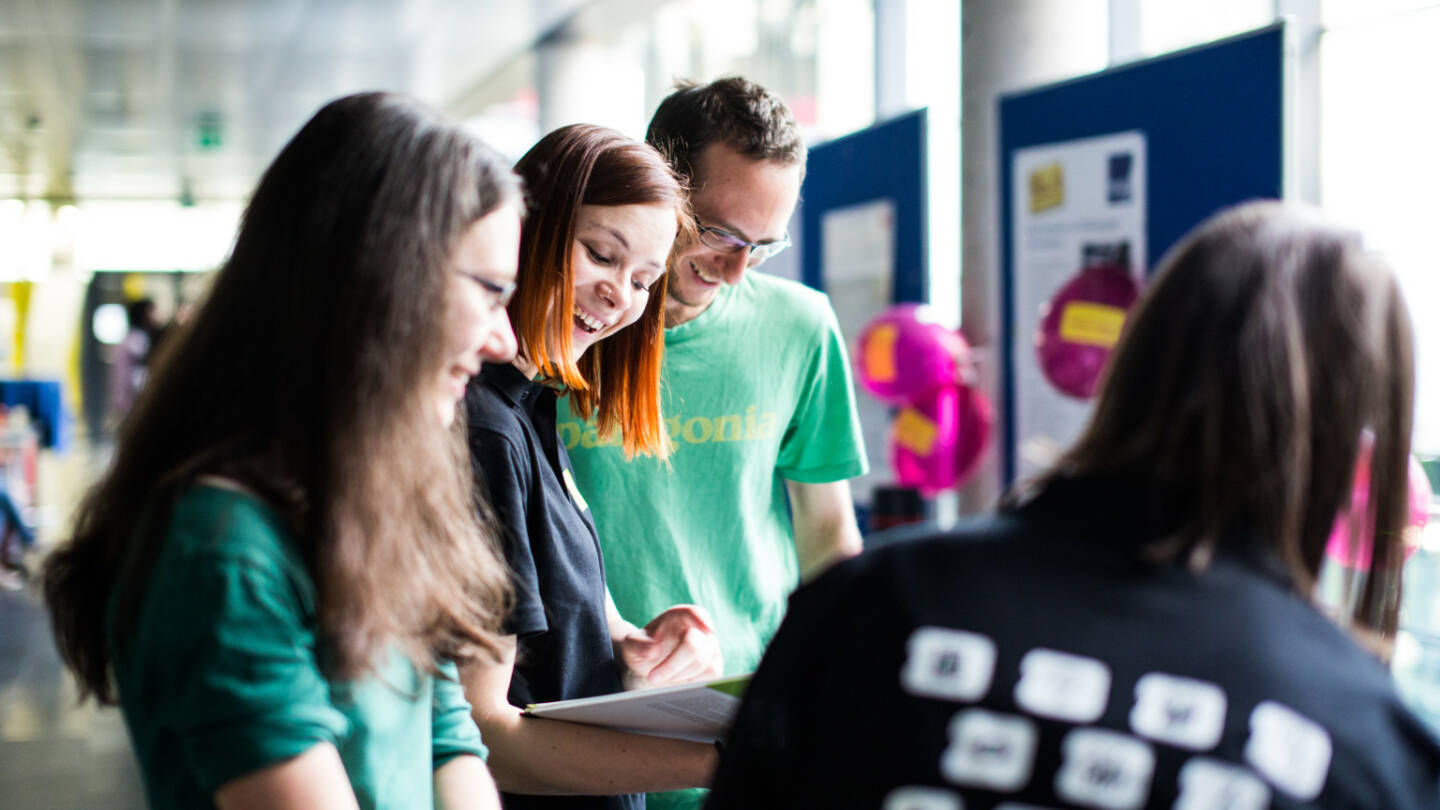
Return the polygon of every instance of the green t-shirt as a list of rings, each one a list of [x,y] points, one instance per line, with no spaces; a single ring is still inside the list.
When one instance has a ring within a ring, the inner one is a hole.
[[[845,345],[826,296],[800,284],[751,271],[736,285],[722,290],[705,313],[667,331],[662,379],[663,409],[674,450],[669,467],[646,456],[627,463],[617,438],[601,443],[593,426],[576,421],[563,397],[558,431],[570,454],[580,490],[590,506],[599,533],[610,591],[622,616],[640,625],[678,602],[701,605],[713,615],[728,675],[752,672],[782,617],[788,596],[799,580],[785,481],[824,483],[853,478],[867,470]],[[651,794],[650,808],[671,807],[670,794]],[[694,797],[675,806],[699,806]]]
[[[443,665],[440,679],[416,670],[404,656],[393,651],[371,676],[348,682],[329,681],[321,671],[315,630],[316,590],[293,541],[276,515],[257,499],[231,490],[202,484],[178,499],[134,626],[113,664],[122,708],[153,809],[211,807],[215,790],[233,779],[297,755],[323,741],[336,746],[361,808],[433,808],[432,769],[460,754],[487,755],[451,663]]]

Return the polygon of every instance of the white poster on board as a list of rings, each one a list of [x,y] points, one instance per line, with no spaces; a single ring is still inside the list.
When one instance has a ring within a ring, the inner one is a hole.
[[[893,200],[882,198],[825,212],[821,219],[822,254],[822,279],[852,358],[860,332],[869,321],[889,308],[894,281],[895,232],[896,214]],[[887,443],[890,418],[890,408],[856,384],[857,409],[871,470],[866,475],[850,480],[855,502],[868,505],[875,485],[894,479],[889,469]]]
[[[1012,187],[1012,331],[1009,337],[1013,369],[1016,481],[1023,480],[1043,470],[1080,434],[1090,414],[1091,401],[1072,398],[1058,391],[1042,373],[1035,351],[1035,337],[1046,303],[1085,266],[1086,254],[1096,249],[1107,251],[1123,244],[1136,279],[1141,281],[1147,264],[1146,227],[1146,144],[1143,132],[1130,131],[1015,150],[1010,167]]]

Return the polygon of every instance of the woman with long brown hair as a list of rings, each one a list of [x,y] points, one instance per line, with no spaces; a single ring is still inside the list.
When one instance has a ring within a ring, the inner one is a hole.
[[[1393,635],[1399,596],[1413,389],[1411,325],[1395,278],[1353,232],[1280,203],[1251,203],[1214,215],[1170,251],[1125,326],[1085,433],[1048,473],[991,517],[948,535],[892,544],[841,565],[793,598],[790,611],[747,691],[708,808],[957,808],[975,806],[1126,808],[1374,808],[1424,810],[1440,807],[1440,744],[1401,700],[1374,646],[1355,642]],[[1355,611],[1335,623],[1314,603],[1314,587],[1329,534],[1371,440],[1368,535],[1374,538],[1374,565]]]
[[[497,656],[509,586],[488,529],[476,519],[457,403],[482,361],[512,358],[515,343],[502,307],[517,271],[519,183],[493,151],[432,111],[402,97],[376,93],[344,97],[323,107],[282,150],[260,181],[244,215],[235,245],[199,314],[166,350],[121,430],[115,461],[80,507],[72,540],[53,555],[45,574],[45,591],[60,649],[85,694],[122,707],[152,807],[432,807],[493,807],[499,804],[453,663]]]
[[[622,444],[627,454],[668,455],[668,439],[660,414],[659,384],[667,262],[678,231],[690,225],[683,189],[657,152],[604,127],[576,125],[559,129],[539,141],[516,165],[530,192],[530,205],[522,236],[518,285],[509,309],[520,347],[514,363],[487,363],[467,394],[471,449],[481,489],[504,527],[505,555],[514,573],[516,604],[505,629],[500,662],[478,662],[466,668],[467,693],[492,754],[490,763],[509,808],[546,807],[632,808],[644,806],[643,791],[704,785],[714,765],[712,746],[631,734],[521,716],[519,706],[612,693],[631,685],[664,685],[720,675],[722,666],[708,618],[697,606],[674,606],[639,629],[619,615],[608,595],[598,539],[584,496],[576,489],[565,445],[557,440],[556,396],[568,396],[576,413],[594,414],[605,440]]]

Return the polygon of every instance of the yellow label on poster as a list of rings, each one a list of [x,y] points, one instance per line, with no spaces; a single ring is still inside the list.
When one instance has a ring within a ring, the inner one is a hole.
[[[148,292],[145,275],[139,273],[126,273],[122,279],[122,291],[126,301],[136,301],[146,297]]]
[[[1068,342],[1107,348],[1114,347],[1120,336],[1126,314],[1125,309],[1096,303],[1078,301],[1069,303],[1062,312],[1059,330],[1060,339]]]
[[[870,378],[878,382],[893,382],[897,377],[894,350],[898,335],[897,327],[892,324],[882,324],[873,329],[869,334],[864,347],[865,369]]]
[[[573,499],[582,512],[589,509],[588,505],[575,482],[570,469],[566,468],[563,472],[564,483]]]
[[[1029,211],[1033,214],[1061,206],[1065,199],[1063,164],[1055,163],[1037,169],[1030,173],[1028,180],[1029,186]]]
[[[938,434],[938,427],[934,421],[913,409],[907,408],[901,411],[894,424],[895,442],[921,456],[928,455],[932,450]]]

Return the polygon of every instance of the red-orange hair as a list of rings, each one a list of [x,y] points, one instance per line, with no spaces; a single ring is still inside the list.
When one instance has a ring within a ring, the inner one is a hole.
[[[574,415],[596,419],[599,435],[609,438],[618,428],[627,459],[641,453],[666,458],[670,449],[661,414],[659,383],[664,341],[664,303],[667,293],[668,272],[652,285],[644,312],[633,324],[592,346],[577,362],[571,360],[570,314],[573,310],[573,256],[577,218],[581,205],[614,206],[665,203],[674,207],[680,233],[693,229],[683,185],[656,150],[609,128],[578,124],[560,128],[543,137],[515,166],[528,188],[529,210],[522,232],[517,288],[509,308],[521,356],[533,362],[545,379],[565,385]]]

